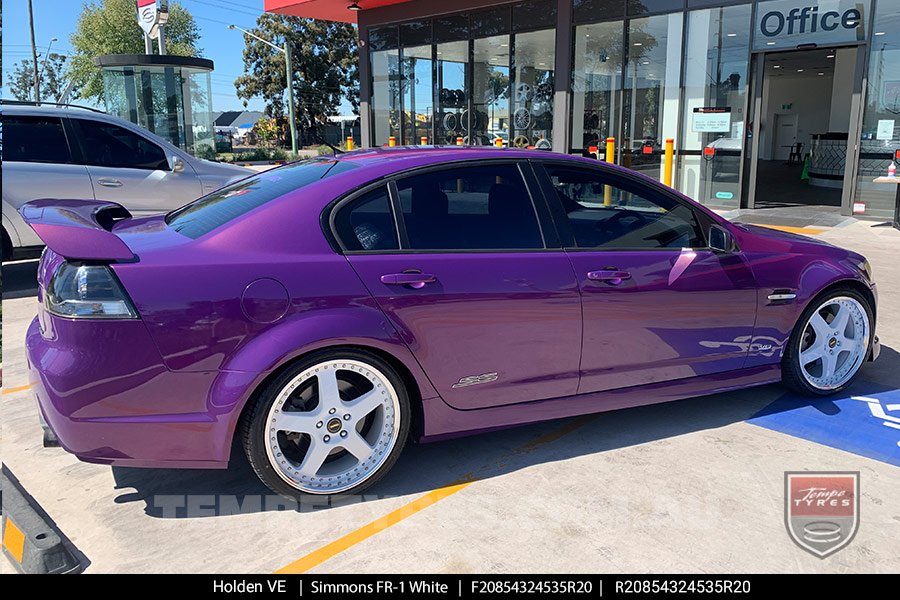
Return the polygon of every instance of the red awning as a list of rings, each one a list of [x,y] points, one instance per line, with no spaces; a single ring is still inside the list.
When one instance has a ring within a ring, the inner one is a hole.
[[[338,21],[352,23],[357,23],[358,11],[351,11],[346,8],[352,4],[354,0],[265,0],[264,5],[265,11],[275,13],[333,21]],[[403,3],[411,0],[357,0],[357,4],[364,10],[390,5]]]

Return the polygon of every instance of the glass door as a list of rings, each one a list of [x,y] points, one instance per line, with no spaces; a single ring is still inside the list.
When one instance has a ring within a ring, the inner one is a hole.
[[[419,145],[423,137],[430,141],[432,136],[433,107],[432,102],[433,74],[432,49],[431,44],[402,49],[403,85],[402,91],[403,103],[403,138],[402,143],[406,145]]]
[[[509,141],[510,127],[510,35],[498,35],[474,40],[472,102],[460,119],[469,132],[463,142],[468,145],[490,145],[497,136]],[[520,148],[529,145],[525,143]]]
[[[437,77],[435,84],[435,97],[437,101],[435,112],[435,135],[434,144],[456,144],[456,137],[466,137],[468,133],[462,123],[461,117],[468,104],[466,91],[468,78],[469,41],[455,41],[436,45]]]
[[[607,137],[616,136],[621,116],[621,99],[622,65],[625,59],[624,34],[624,20],[577,26],[575,33],[575,60],[572,85],[572,141],[573,151],[586,150],[591,147],[603,148]]]

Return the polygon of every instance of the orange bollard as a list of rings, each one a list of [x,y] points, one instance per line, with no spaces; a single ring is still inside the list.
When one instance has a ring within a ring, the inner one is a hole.
[[[352,136],[348,136],[346,139],[346,148],[348,151],[354,149],[354,141]]]
[[[396,145],[396,137],[394,136],[389,136],[389,140],[388,145],[390,147],[395,147]]]
[[[456,141],[456,145],[458,146],[462,146],[464,143],[464,138],[461,136],[457,136]]]
[[[494,141],[494,146],[500,148],[504,147],[503,146],[503,139],[499,137],[496,137]]]
[[[423,145],[428,145],[428,140],[427,136],[421,136],[420,140],[420,144]]]
[[[606,140],[606,162],[615,163],[615,138],[609,136]],[[604,188],[604,206],[612,206],[612,187],[607,184]]]
[[[663,183],[667,186],[672,187],[673,181],[673,169],[674,147],[674,138],[667,138],[665,142],[665,148],[663,178]]]

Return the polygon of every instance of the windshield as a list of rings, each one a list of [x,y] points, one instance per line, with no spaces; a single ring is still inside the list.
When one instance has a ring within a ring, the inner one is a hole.
[[[195,239],[270,201],[330,176],[355,168],[356,166],[348,162],[331,159],[311,159],[294,163],[249,177],[223,188],[173,211],[166,216],[166,223],[176,231],[188,237]]]

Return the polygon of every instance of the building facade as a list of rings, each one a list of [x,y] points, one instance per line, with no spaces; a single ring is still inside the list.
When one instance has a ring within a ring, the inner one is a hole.
[[[384,145],[392,136],[399,144],[453,144],[459,138],[471,145],[501,144],[583,154],[615,137],[615,161],[659,178],[665,139],[674,138],[676,151],[675,188],[705,204],[720,209],[755,208],[795,185],[807,203],[839,206],[842,213],[874,218],[894,216],[896,187],[872,182],[886,172],[900,145],[900,0],[521,0],[509,3],[485,0],[362,0],[355,12],[342,0],[266,0],[267,11],[354,22],[359,24],[361,91],[361,145]]]

